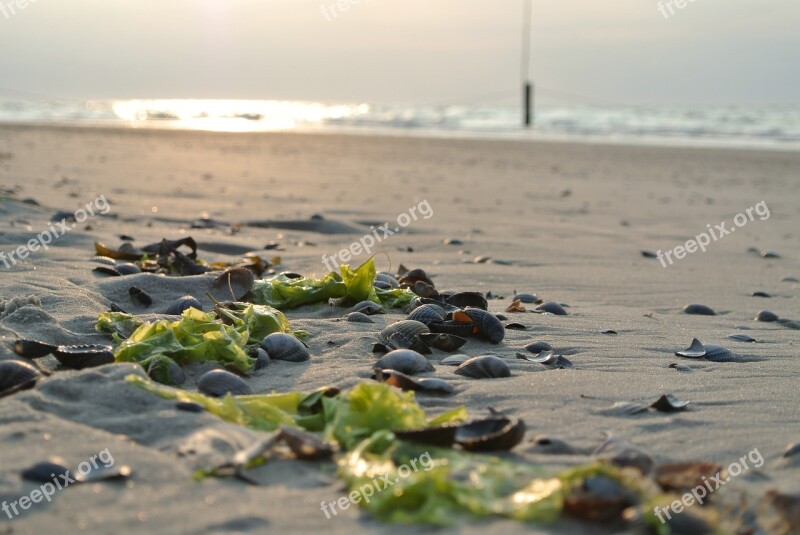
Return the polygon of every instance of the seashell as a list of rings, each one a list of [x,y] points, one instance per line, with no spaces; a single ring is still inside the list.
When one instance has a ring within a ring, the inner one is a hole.
[[[249,357],[255,359],[255,363],[253,367],[253,371],[257,371],[267,367],[271,360],[267,352],[259,346],[249,348],[248,353]]]
[[[609,330],[611,329],[602,331],[601,332],[600,334],[613,335],[618,335],[618,332],[614,330]]]
[[[400,285],[404,285],[413,286],[417,281],[421,281],[431,286],[435,286],[431,279],[427,275],[424,270],[420,269],[412,269],[414,270],[407,271],[398,281]]]
[[[399,288],[400,285],[398,280],[390,274],[383,272],[379,272],[376,276],[376,280],[379,281],[390,284],[391,288]]]
[[[505,329],[508,330],[518,330],[523,331],[527,330],[527,326],[524,325],[520,323],[510,323],[505,325]]]
[[[425,282],[421,280],[417,280],[411,288],[413,292],[419,296],[431,298],[436,297],[439,295],[434,286]]]
[[[446,448],[452,447],[455,442],[455,436],[459,426],[457,425],[444,426],[410,430],[396,430],[392,433],[400,440]]]
[[[328,442],[321,440],[314,434],[292,427],[282,425],[278,438],[286,444],[298,460],[311,461],[317,461],[330,459],[335,454],[335,448]]]
[[[667,463],[655,467],[654,478],[658,484],[663,490],[668,492],[673,491],[682,493],[703,485],[704,481],[712,476],[721,477],[723,470],[723,466],[714,463],[701,461],[691,461],[687,462]]]
[[[534,452],[536,453],[560,455],[570,455],[579,453],[577,449],[561,439],[554,437],[542,435],[537,435],[532,440],[534,447]]]
[[[760,253],[763,258],[767,258],[768,259],[770,258],[777,259],[781,258],[779,254],[773,251],[764,251]]]
[[[421,373],[434,371],[434,366],[421,354],[413,350],[407,349],[397,349],[388,353],[374,363],[373,368],[381,370],[394,370],[409,375],[415,375]]]
[[[239,301],[249,293],[255,282],[255,275],[251,270],[240,267],[229,269],[220,274],[212,281],[210,294],[218,301],[228,300]]]
[[[505,312],[510,313],[523,313],[527,311],[527,310],[524,306],[520,300],[514,300],[505,310]]]
[[[537,363],[556,369],[570,369],[574,367],[571,361],[560,355],[555,354],[551,349],[550,351],[544,351],[536,355],[532,356],[525,353],[517,353],[516,356],[519,359]]]
[[[443,394],[447,395],[452,394],[455,390],[453,385],[441,379],[435,378],[426,378],[416,379],[396,370],[390,369],[376,369],[374,377],[377,381],[406,390]]]
[[[648,406],[640,403],[625,401],[620,401],[615,403],[610,407],[596,411],[596,414],[607,416],[621,417],[631,416],[648,411]]]
[[[800,454],[800,442],[788,445],[782,454],[782,457],[789,458]]]
[[[198,391],[206,395],[213,397],[223,397],[229,394],[236,396],[239,395],[251,395],[253,392],[249,385],[242,379],[238,376],[230,372],[223,370],[212,370],[202,375],[197,382]]]
[[[690,402],[681,401],[672,394],[666,394],[661,396],[658,400],[651,405],[651,407],[659,411],[668,413],[673,412],[679,412],[685,410],[690,403]]]
[[[488,263],[491,259],[491,257],[483,255],[474,258],[472,262],[478,264],[483,264]]]
[[[434,304],[424,304],[414,309],[407,317],[407,320],[417,321],[426,325],[429,325],[434,322],[441,322],[445,321],[446,312],[441,306]]]
[[[536,295],[528,293],[515,293],[514,299],[526,304],[534,304],[538,302],[541,302]]]
[[[375,323],[373,319],[372,319],[367,315],[361,312],[352,312],[346,315],[346,319],[348,322],[363,323]]]
[[[705,346],[706,353],[705,358],[710,361],[717,362],[731,362],[736,360],[735,355],[729,350],[722,346],[709,344]]]
[[[585,479],[581,485],[576,485],[569,489],[569,493],[564,498],[564,510],[571,515],[593,522],[609,522],[621,519],[624,510],[638,503],[635,495],[621,484],[612,478],[604,476],[592,476]]]
[[[14,360],[0,361],[0,398],[10,395],[23,390],[33,388],[37,382],[42,376],[37,368],[25,362]]]
[[[140,268],[136,265],[128,262],[118,262],[115,267],[115,269],[119,274],[123,276],[128,275],[137,274],[142,272]]]
[[[676,356],[679,356],[689,358],[703,358],[706,354],[706,349],[702,343],[696,338],[694,338],[691,343],[690,347],[685,350],[676,352]]]
[[[509,451],[521,442],[526,432],[526,426],[523,420],[513,420],[503,417],[494,417],[463,424],[457,428],[454,441],[467,451],[479,452],[494,451]]]
[[[480,356],[469,359],[459,366],[454,372],[455,374],[476,379],[491,378],[499,378],[510,377],[511,373],[507,363],[501,358],[491,355]]]
[[[55,351],[57,346],[52,345],[41,342],[29,340],[18,339],[14,343],[14,351],[20,356],[31,359],[35,359],[43,357],[50,354]]]
[[[563,307],[559,303],[553,302],[548,302],[538,306],[535,311],[542,313],[548,313],[561,316],[567,315],[567,313]]]
[[[459,366],[471,358],[467,355],[461,354],[449,356],[443,359],[439,364],[450,366]]]
[[[186,309],[193,308],[202,311],[202,306],[199,301],[190,295],[188,295],[177,299],[167,307],[164,313],[170,315],[181,315]]]
[[[59,457],[52,457],[46,461],[35,464],[21,471],[20,475],[22,479],[39,483],[51,483],[60,476],[68,477],[69,470],[66,465],[66,461]]]
[[[463,241],[458,239],[450,238],[443,240],[443,244],[448,245],[458,246],[463,245]]]
[[[418,321],[410,320],[402,320],[391,324],[382,330],[379,334],[379,341],[388,347],[394,349],[413,349],[418,352],[423,352],[427,353],[431,351],[424,342],[418,337],[422,334],[429,333],[430,329],[424,324]]]
[[[116,260],[106,256],[95,256],[92,260],[93,262],[107,266],[113,267],[116,266]]]
[[[658,258],[658,255],[654,252],[646,250],[641,250],[641,255],[645,258],[651,258],[653,259]]]
[[[711,316],[716,315],[713,309],[707,306],[699,304],[691,304],[684,307],[683,312],[687,314],[696,315],[706,315]]]
[[[668,368],[675,369],[678,371],[683,372],[691,372],[692,368],[681,364],[675,363],[671,363],[668,367]]]
[[[761,291],[757,291],[752,294],[752,297],[770,298],[773,297],[769,294],[765,292]]]
[[[791,282],[793,283],[800,282],[800,279],[796,277],[792,276],[787,276],[782,279],[782,282]]]
[[[766,322],[775,322],[780,318],[775,314],[766,310],[762,310],[754,317],[755,321]]]
[[[150,307],[153,302],[151,297],[144,291],[137,287],[134,286],[130,287],[128,292],[130,297],[132,301],[144,307]]]
[[[737,341],[746,342],[756,342],[758,341],[754,338],[746,334],[740,333],[736,333],[738,334],[733,334],[728,336],[729,339],[732,339]]]
[[[92,271],[94,272],[103,274],[111,276],[122,276],[114,267],[102,265],[102,266],[95,267]]]
[[[100,464],[95,468],[93,467],[90,471],[85,474],[79,470],[75,476],[75,480],[80,483],[95,483],[100,481],[126,479],[130,477],[133,472],[129,465],[118,465],[116,463],[108,466]]]
[[[652,468],[653,462],[650,456],[642,450],[628,441],[609,435],[605,441],[595,450],[594,455],[597,459],[622,468],[630,467],[639,470],[643,475],[647,475]]]
[[[419,336],[423,342],[429,346],[447,352],[454,352],[461,348],[467,341],[465,338],[454,335],[443,333],[424,333]]]
[[[376,281],[373,283],[373,287],[384,290],[391,290],[393,287],[389,283],[382,281]]]
[[[446,321],[442,322],[435,322],[428,325],[431,331],[435,333],[440,333],[451,334],[462,337],[466,337],[476,333],[477,328],[471,323],[462,323],[451,321]]]
[[[304,344],[299,340],[293,336],[285,333],[272,333],[263,339],[261,343],[261,348],[265,350],[271,360],[280,360],[299,363],[308,361],[310,358],[310,353]]]
[[[469,307],[484,310],[488,310],[488,301],[480,292],[460,292],[449,296],[444,300],[448,304],[463,309]]]
[[[526,345],[524,349],[534,354],[538,354],[544,351],[551,351],[553,348],[549,343],[541,341],[536,341],[538,342],[533,342]]]
[[[205,411],[205,407],[197,403],[188,401],[178,401],[175,406],[176,409],[182,411],[193,413],[201,413]]]
[[[84,344],[85,345],[62,346],[57,347],[53,354],[58,361],[63,365],[76,370],[100,366],[113,363],[115,359],[112,347],[104,345]]]
[[[477,335],[489,341],[495,345],[502,341],[505,335],[505,329],[499,319],[490,312],[476,308],[466,308],[461,312],[455,313],[453,318],[455,321],[465,323],[463,316],[466,316],[474,324],[477,329]]]
[[[384,308],[379,304],[368,300],[366,300],[358,303],[349,310],[348,313],[353,312],[359,312],[363,314],[368,315],[384,314],[385,312]]]

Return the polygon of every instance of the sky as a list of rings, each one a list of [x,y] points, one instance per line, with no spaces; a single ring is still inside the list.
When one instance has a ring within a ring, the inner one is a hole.
[[[523,0],[337,0],[310,0],[28,0],[25,8],[16,7],[17,0],[0,0],[0,97],[11,90],[67,98],[219,98],[315,100],[341,102],[410,103],[460,103],[513,97],[519,88]],[[686,7],[660,10],[658,0],[533,0],[532,72],[540,103],[604,103],[669,105],[800,104],[800,4],[797,0],[686,0]]]

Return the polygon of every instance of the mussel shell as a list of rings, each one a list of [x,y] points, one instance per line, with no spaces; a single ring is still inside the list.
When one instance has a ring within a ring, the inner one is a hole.
[[[242,379],[233,373],[223,370],[211,370],[201,376],[197,382],[199,392],[212,397],[223,397],[230,393],[232,395],[251,395],[253,392],[249,385]]]
[[[715,311],[709,307],[704,305],[698,304],[691,304],[685,306],[683,310],[684,313],[692,315],[706,315],[711,316],[716,315]]]
[[[505,336],[505,329],[499,319],[491,313],[485,310],[474,308],[466,308],[461,312],[469,317],[477,328],[477,335],[485,339],[494,344],[501,342]],[[459,317],[461,313],[457,313],[453,315],[456,321],[460,321]]]
[[[193,308],[202,311],[202,305],[197,299],[189,295],[177,299],[167,307],[164,313],[170,315],[181,315],[186,309]]]
[[[136,265],[131,263],[125,262],[120,262],[116,264],[115,269],[119,274],[124,276],[127,275],[137,274],[142,272],[140,268]]]
[[[475,308],[483,310],[488,310],[488,302],[484,295],[478,292],[460,292],[449,296],[444,300],[448,304],[462,309],[469,307]]]
[[[567,315],[566,311],[559,303],[555,302],[548,302],[542,304],[538,306],[535,310],[539,312],[562,316]]]
[[[454,352],[461,348],[467,341],[465,338],[454,335],[443,333],[424,333],[419,336],[428,346],[447,352]]]
[[[397,371],[389,369],[376,369],[374,377],[377,381],[405,390],[450,395],[456,390],[449,382],[436,378],[422,378],[418,379]]]
[[[493,378],[501,378],[510,377],[511,373],[508,364],[501,358],[491,355],[473,357],[466,361],[453,371],[455,374],[476,379]]]
[[[366,315],[373,315],[386,313],[385,312],[384,308],[379,304],[369,300],[365,300],[358,303],[350,309],[350,312],[358,312],[362,313]]]
[[[271,333],[261,342],[261,346],[272,360],[280,360],[299,363],[308,361],[310,358],[310,353],[304,344],[299,340],[293,336],[285,333]]]
[[[516,323],[510,323],[505,325],[506,330],[515,330],[524,331],[528,329],[528,327],[523,324],[514,322]]]
[[[116,261],[112,258],[105,256],[95,256],[92,260],[96,263],[112,267],[116,265]]]
[[[14,351],[20,356],[31,359],[35,359],[43,357],[52,353],[55,351],[57,346],[52,345],[41,342],[31,340],[17,339],[14,344]]]
[[[389,370],[394,370],[409,375],[415,375],[420,373],[431,372],[435,370],[434,366],[421,354],[415,351],[408,349],[397,349],[388,353],[376,361],[373,367],[376,369]]]
[[[513,420],[503,417],[501,418],[490,418],[471,422],[458,427],[454,441],[466,450],[475,452],[498,451],[509,451],[523,440],[527,428],[523,420]]]
[[[390,290],[393,288],[391,284],[387,282],[383,281],[376,280],[373,284],[373,287],[384,290]]]
[[[411,289],[416,295],[423,297],[432,298],[440,296],[434,286],[418,279],[413,285]]]
[[[532,353],[537,354],[541,353],[545,351],[550,351],[554,349],[549,343],[541,341],[536,341],[538,342],[533,342],[526,345],[524,349]]]
[[[722,346],[710,344],[704,346],[706,351],[705,357],[707,360],[715,362],[732,362],[736,360],[735,355],[729,350]]]
[[[212,289],[210,293],[216,299],[220,301],[225,300],[239,301],[250,292],[255,282],[255,276],[253,272],[247,268],[237,267],[226,270],[215,278],[211,283]]]
[[[765,292],[761,291],[756,291],[751,294],[752,297],[770,298],[773,297],[769,294]]]
[[[253,370],[257,371],[267,367],[271,360],[268,354],[264,349],[259,346],[251,348],[248,352],[250,357],[256,359]]]
[[[747,342],[749,343],[756,342],[758,341],[754,338],[746,334],[741,333],[738,333],[730,335],[727,338],[742,342]]]
[[[63,365],[76,370],[100,366],[113,363],[115,359],[112,347],[104,345],[84,344],[83,345],[63,346],[58,346],[53,354],[58,361]]]
[[[514,295],[514,299],[518,300],[526,304],[533,304],[537,302],[538,298],[534,294],[526,293],[518,293]]]
[[[376,276],[376,281],[379,281],[390,284],[394,288],[399,288],[400,284],[396,278],[389,274],[384,272],[379,272]]]
[[[658,411],[667,413],[674,412],[679,412],[685,410],[691,402],[685,401],[680,401],[678,398],[671,394],[664,394],[650,406]]]
[[[687,358],[701,358],[706,355],[707,351],[704,345],[696,338],[694,338],[691,343],[689,348],[685,350],[675,352],[676,356],[679,356]]]
[[[361,312],[352,312],[346,315],[346,321],[350,322],[359,323],[375,323],[375,321],[365,314]]]
[[[69,470],[66,465],[66,460],[57,457],[53,457],[46,461],[37,463],[21,471],[20,475],[22,479],[39,483],[51,483],[60,476],[67,476]]]
[[[452,447],[455,442],[455,437],[459,426],[455,425],[445,426],[411,430],[393,431],[394,435],[401,440],[430,445],[447,448]]]
[[[417,321],[426,325],[436,322],[442,322],[445,320],[446,312],[441,306],[433,304],[423,304],[409,313],[406,319],[408,320]]]
[[[92,271],[103,274],[111,276],[122,276],[114,267],[103,265],[94,267]]]
[[[151,306],[153,302],[152,298],[143,290],[137,287],[133,286],[129,288],[129,295],[132,300],[142,306],[147,307]]]
[[[413,286],[417,281],[421,281],[431,286],[435,286],[433,282],[427,275],[424,270],[420,269],[412,269],[404,274],[398,281],[400,285],[404,285]]]
[[[437,322],[429,324],[430,331],[434,333],[439,333],[450,334],[462,337],[466,337],[476,333],[477,329],[472,323],[461,323],[448,320],[441,322]]]
[[[382,330],[379,334],[379,340],[387,346],[396,349],[417,349],[427,348],[418,335],[431,332],[428,326],[420,322],[412,320],[402,320],[391,324]]]
[[[37,368],[25,362],[14,360],[0,361],[0,398],[27,389],[34,387],[37,381],[41,378],[41,374]]]
[[[765,310],[763,310],[758,313],[754,319],[761,322],[775,322],[780,318],[772,312]]]

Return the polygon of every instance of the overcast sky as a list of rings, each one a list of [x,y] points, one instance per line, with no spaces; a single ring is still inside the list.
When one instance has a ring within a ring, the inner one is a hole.
[[[0,12],[0,88],[65,97],[84,98],[237,98],[388,102],[445,102],[518,89],[522,0],[349,0],[350,10],[322,15],[322,0],[28,0],[30,5],[12,15],[8,6],[17,0],[0,0],[7,13]],[[800,0],[691,0],[667,19],[658,10],[658,0],[534,0],[533,72],[544,97],[554,100],[554,90],[615,102],[637,104],[763,104],[800,102]],[[574,97],[558,97],[557,102],[568,102]]]

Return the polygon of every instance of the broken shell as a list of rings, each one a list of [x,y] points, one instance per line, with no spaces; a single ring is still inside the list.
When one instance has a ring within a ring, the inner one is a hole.
[[[188,295],[177,299],[167,307],[164,313],[170,315],[181,315],[186,309],[193,308],[202,311],[202,305],[197,299],[190,295]]]
[[[211,294],[216,300],[221,301],[227,300],[238,301],[245,297],[251,290],[255,282],[255,274],[247,268],[238,267],[229,269],[217,276],[211,283]]]
[[[548,302],[538,306],[535,311],[542,313],[549,313],[555,315],[563,316],[567,314],[566,310],[559,303],[553,302]]]
[[[706,315],[711,316],[716,315],[713,309],[707,306],[699,304],[691,304],[684,307],[683,312],[687,314],[696,315]]]
[[[249,385],[242,379],[233,373],[223,370],[212,370],[202,375],[199,379],[197,383],[198,390],[204,394],[213,397],[223,397],[228,394],[235,395],[251,395],[253,392]]]
[[[449,382],[436,378],[423,378],[417,379],[396,370],[388,369],[376,369],[374,377],[377,381],[394,386],[403,390],[407,390],[448,395],[453,393],[455,389]]]
[[[41,342],[29,340],[17,339],[14,344],[14,351],[20,356],[31,359],[35,359],[43,357],[50,354],[55,351],[57,346],[52,345]]]
[[[153,302],[151,297],[144,291],[137,287],[133,286],[129,288],[129,295],[132,301],[144,307],[148,307],[152,305]]]
[[[58,361],[63,365],[77,370],[110,364],[115,361],[113,350],[111,346],[102,345],[84,344],[85,345],[63,346],[58,346],[53,354]]]
[[[676,356],[679,356],[689,358],[703,358],[706,354],[706,349],[704,345],[696,338],[694,338],[691,343],[690,347],[685,350],[676,352]]]
[[[729,350],[722,346],[709,344],[705,346],[706,353],[705,358],[710,361],[717,362],[731,362],[736,360],[735,355]]]
[[[501,358],[491,355],[481,356],[472,358],[466,361],[453,371],[455,374],[476,379],[491,378],[499,378],[510,377],[511,373],[507,363]]]
[[[25,389],[33,388],[42,375],[37,368],[25,362],[14,360],[0,361],[0,398],[4,397]]]
[[[448,304],[457,307],[461,309],[469,307],[476,308],[484,310],[488,310],[488,301],[480,292],[460,292],[449,296],[444,300]]]
[[[431,372],[435,370],[434,366],[421,354],[415,351],[408,349],[400,349],[391,351],[375,362],[373,368],[384,370],[394,370],[409,375],[415,375],[420,373]]]
[[[505,329],[498,318],[488,311],[476,308],[467,308],[460,312],[454,313],[453,319],[458,322],[467,323],[465,316],[473,323],[477,329],[477,334],[495,345],[502,341],[505,335]]]
[[[668,368],[675,369],[678,371],[685,372],[691,372],[692,368],[681,364],[675,363],[671,363],[668,367]]]
[[[766,322],[775,322],[780,318],[775,314],[766,310],[762,310],[754,317],[755,321]]]
[[[658,400],[651,405],[651,407],[659,411],[668,413],[673,412],[679,412],[685,410],[690,403],[687,401],[681,401],[672,394],[666,394],[661,396]]]
[[[299,363],[310,360],[310,353],[304,344],[299,340],[293,336],[285,333],[272,333],[263,339],[260,345],[267,353],[270,359],[275,360],[280,360]]]
[[[519,359],[537,363],[557,369],[569,369],[573,368],[572,362],[560,355],[555,354],[551,349],[550,351],[545,351],[533,356],[531,356],[525,353],[516,353],[516,357]]]
[[[475,421],[459,426],[455,435],[455,442],[467,451],[509,451],[521,442],[526,431],[524,420],[512,420],[504,417],[502,418],[491,418]]]
[[[249,356],[256,359],[254,366],[254,371],[257,371],[267,367],[271,360],[267,352],[260,346],[256,348],[251,348],[249,351]]]
[[[441,306],[433,304],[424,304],[414,309],[407,317],[407,320],[417,321],[426,325],[436,322],[442,322],[445,320],[446,312]]]
[[[505,310],[505,312],[510,313],[523,313],[527,311],[527,310],[524,306],[520,300],[514,300]]]
[[[404,274],[398,281],[399,285],[404,285],[413,286],[417,281],[421,281],[431,286],[435,286],[433,282],[429,279],[424,270],[420,269],[412,269]]]
[[[538,354],[544,351],[549,351],[553,349],[551,345],[546,342],[539,341],[537,342],[533,342],[526,345],[524,349],[534,354]]]
[[[454,335],[443,333],[424,333],[419,336],[428,346],[447,352],[454,352],[461,348],[467,341],[465,338]]]
[[[732,339],[737,341],[746,342],[756,342],[758,341],[754,338],[746,334],[738,333],[737,334],[733,334],[728,336],[729,339]]]
[[[352,312],[346,315],[346,319],[348,322],[361,323],[375,323],[373,319],[372,319],[367,315],[361,312]]]

